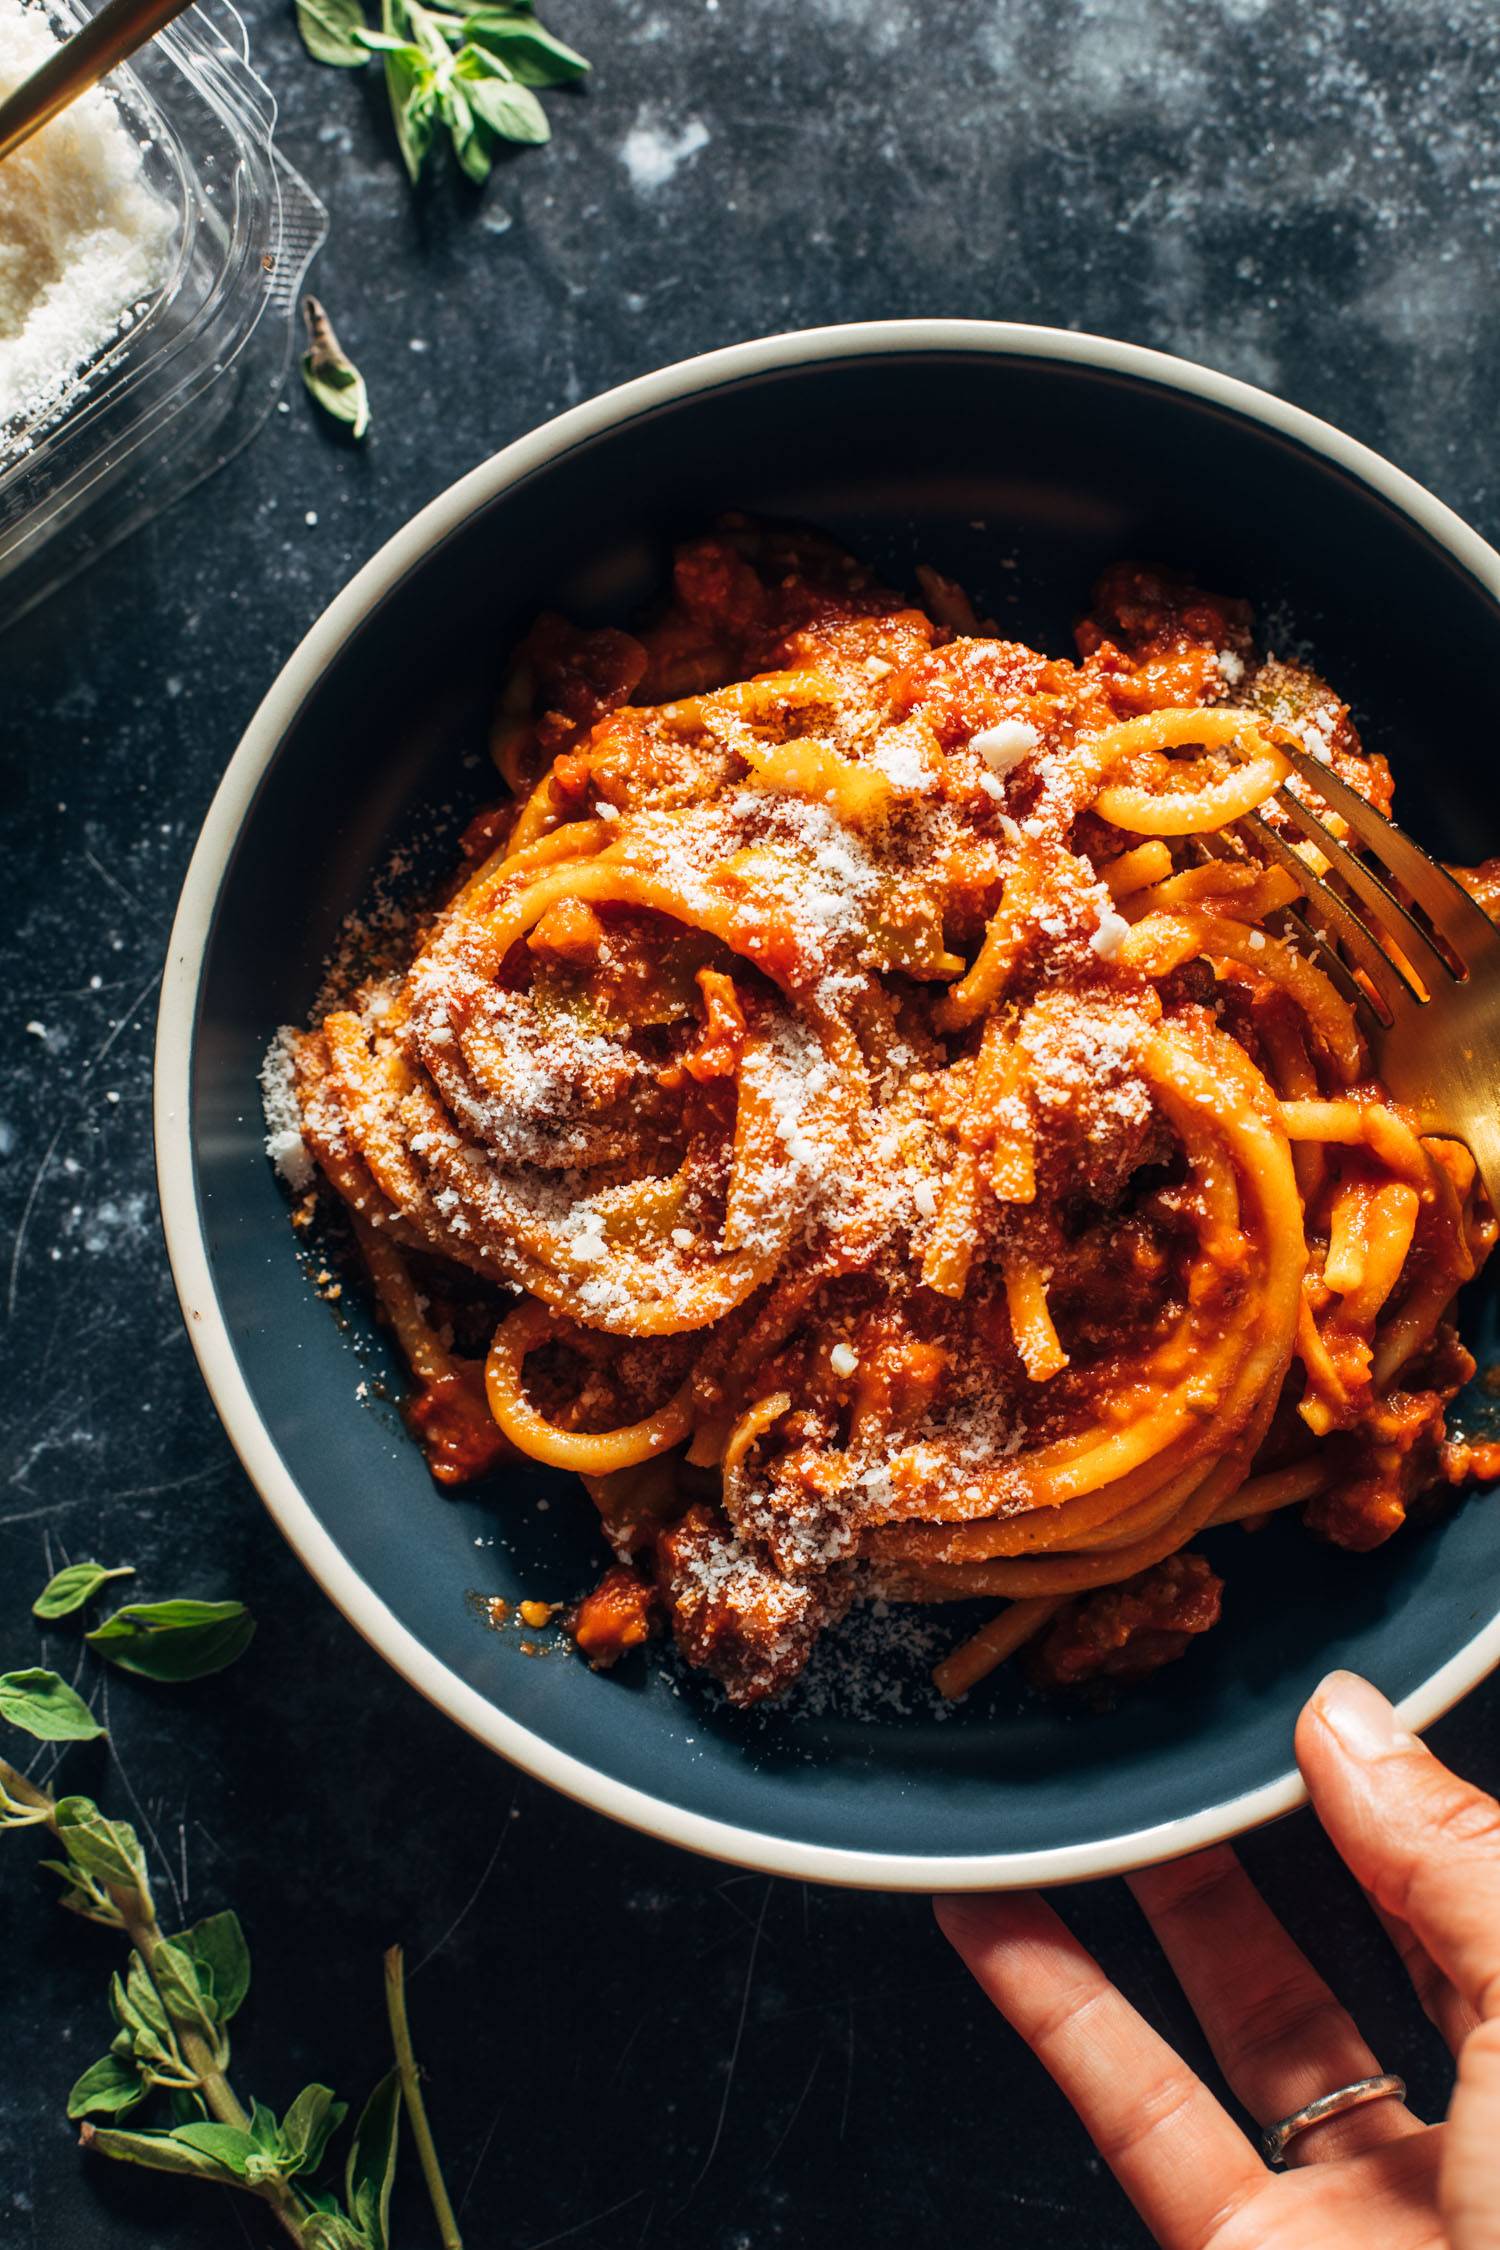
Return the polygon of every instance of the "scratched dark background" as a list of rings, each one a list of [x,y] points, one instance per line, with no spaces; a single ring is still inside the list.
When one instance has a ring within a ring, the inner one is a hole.
[[[258,1964],[236,2075],[279,2106],[312,2076],[358,2097],[383,2067],[380,1950],[404,1939],[434,2116],[470,2244],[482,2250],[747,2250],[1004,2242],[1036,2250],[1122,2250],[1145,2239],[1054,2092],[941,1947],[924,1902],[838,1894],[731,1872],[613,1829],[495,1763],[391,1676],[299,1572],[229,1454],[185,1346],[158,1232],[151,1168],[150,1050],[158,969],[180,877],[215,782],[262,690],[329,596],[418,504],[517,432],[609,383],[685,353],[771,329],[867,315],[949,313],[1050,320],[1167,346],[1272,387],[1381,447],[1496,536],[1500,22],[1488,0],[804,0],[667,0],[611,11],[558,0],[549,19],[598,65],[586,95],[552,100],[557,140],[505,167],[485,196],[447,185],[413,200],[397,170],[376,84],[310,64],[281,0],[253,0],[254,51],[282,104],[284,146],[332,208],[318,282],[375,394],[377,428],[362,453],[331,440],[296,394],[244,457],[0,644],[0,805],[4,805],[0,1079],[0,1662],[75,1665],[75,1632],[34,1628],[26,1610],[50,1565],[86,1555],[137,1563],[143,1593],[244,1594],[262,1619],[253,1654],[225,1679],[176,1692],[104,1680],[112,1746],[72,1750],[66,1777],[139,1822],[169,1911],[241,1907]],[[86,2160],[62,2114],[70,2081],[105,2045],[110,1938],[56,1913],[27,1835],[0,1839],[0,2232],[19,2250],[191,2250],[271,2239],[257,2206]],[[1249,1863],[1430,2113],[1445,2099],[1445,2066],[1380,1938],[1305,1815],[1248,1842]],[[1151,2017],[1198,2052],[1180,1998],[1121,1886],[1075,1892],[1066,1909]],[[1436,1731],[1440,1749],[1493,1786],[1500,1779],[1492,1686]],[[400,2195],[401,2250],[433,2240],[413,2176]]]

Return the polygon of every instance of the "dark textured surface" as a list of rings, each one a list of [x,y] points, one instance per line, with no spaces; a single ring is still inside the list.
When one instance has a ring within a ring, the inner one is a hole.
[[[240,725],[326,597],[421,500],[544,414],[668,357],[771,328],[877,313],[973,313],[1069,322],[1183,350],[1272,386],[1384,448],[1494,536],[1500,513],[1486,450],[1496,418],[1492,242],[1500,183],[1500,31],[1488,6],[1016,5],[674,5],[653,13],[556,16],[600,66],[587,97],[553,102],[558,142],[505,168],[484,200],[441,189],[414,205],[392,163],[375,86],[308,64],[279,8],[251,12],[257,54],[284,103],[284,142],[334,212],[318,284],[373,386],[379,427],[361,455],[327,438],[293,396],[250,453],[0,647],[8,996],[0,1080],[7,1377],[0,1403],[0,1658],[73,1664],[67,1627],[40,1638],[25,1609],[51,1558],[133,1559],[147,1591],[245,1592],[264,1621],[252,1656],[226,1680],[175,1693],[110,1684],[114,1752],[74,1750],[67,1771],[154,1835],[164,1897],[245,1910],[260,1973],[240,2044],[246,2082],[280,2103],[313,2074],[355,2093],[381,2068],[379,1949],[400,1936],[417,1963],[412,2008],[471,2245],[718,2249],[977,2241],[1109,2250],[1141,2237],[1051,2089],[951,1967],[920,1902],[839,1896],[727,1873],[614,1830],[495,1765],[395,1681],[301,1576],[235,1467],[196,1379],[155,1229],[147,1094],[155,975],[190,842]],[[6,2023],[0,2074],[0,2218],[7,2243],[71,2250],[270,2241],[254,2210],[84,2164],[61,2113],[67,2084],[103,2045],[111,1941],[56,1914],[23,1837],[5,1839]],[[1377,1933],[1303,1817],[1247,1845],[1253,1869],[1429,2110],[1443,2100],[1443,2065]],[[1119,1886],[1074,1893],[1067,1909],[1155,2020],[1190,2040],[1180,2000]],[[1493,1688],[1437,1730],[1438,1747],[1494,1784]],[[399,2239],[420,2250],[427,2222],[413,2201]]]

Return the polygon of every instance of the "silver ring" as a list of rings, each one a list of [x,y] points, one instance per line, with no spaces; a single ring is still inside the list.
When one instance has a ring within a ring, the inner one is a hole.
[[[1262,2148],[1267,2163],[1273,2167],[1285,2165],[1287,2145],[1300,2133],[1350,2109],[1387,2098],[1405,2099],[1406,2085],[1399,2076],[1384,2074],[1359,2079],[1325,2094],[1265,2128],[1262,2135]]]

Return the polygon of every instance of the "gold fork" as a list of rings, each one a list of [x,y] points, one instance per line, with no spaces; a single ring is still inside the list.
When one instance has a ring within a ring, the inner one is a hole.
[[[1493,1207],[1500,1210],[1500,930],[1453,877],[1314,756],[1276,729],[1276,745],[1296,773],[1346,826],[1357,853],[1284,784],[1271,801],[1311,845],[1352,899],[1333,887],[1257,812],[1238,822],[1262,854],[1292,875],[1306,899],[1294,934],[1355,1010],[1380,1079],[1422,1132],[1462,1140],[1473,1157]],[[1394,894],[1393,883],[1411,898],[1415,912]]]
[[[0,104],[0,161],[6,157],[182,12],[190,0],[106,0],[106,4],[71,36]]]

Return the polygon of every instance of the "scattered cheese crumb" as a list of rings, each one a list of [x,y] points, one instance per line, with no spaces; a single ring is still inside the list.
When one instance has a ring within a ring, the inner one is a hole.
[[[830,1356],[830,1364],[835,1374],[844,1377],[850,1376],[857,1370],[859,1363],[858,1356],[849,1344],[841,1341],[831,1349]]]
[[[993,774],[1001,776],[1009,773],[1038,746],[1040,738],[1035,728],[1026,721],[1015,719],[1004,719],[970,737],[970,747],[983,758]]]
[[[1117,957],[1132,925],[1110,906],[1102,905],[1098,911],[1098,927],[1089,940],[1092,951],[1102,959],[1111,960]]]
[[[260,1077],[264,1117],[268,1129],[264,1148],[280,1176],[296,1192],[310,1187],[314,1176],[313,1163],[302,1137],[300,1111],[294,1081],[296,1032],[289,1026],[279,1028],[262,1062]]]

